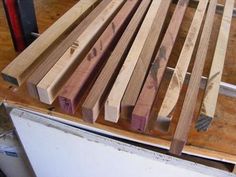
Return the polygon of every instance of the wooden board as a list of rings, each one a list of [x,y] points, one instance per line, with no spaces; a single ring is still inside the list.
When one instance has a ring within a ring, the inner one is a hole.
[[[196,45],[198,36],[199,35],[204,16],[207,8],[208,2],[208,0],[201,0],[199,3],[197,8],[191,25],[183,47],[174,72],[172,76],[163,101],[161,105],[161,107],[157,117],[157,122],[161,123],[163,120],[165,123],[171,121],[171,114],[175,107],[179,98],[179,97],[184,81],[189,65],[193,55],[194,49]],[[168,129],[168,124],[167,127],[166,132]]]
[[[133,109],[138,98],[138,97],[143,85],[143,83],[148,72],[149,66],[153,57],[157,44],[160,39],[160,35],[169,9],[170,3],[171,5],[171,0],[164,0],[166,1],[161,1],[160,8],[159,8],[157,13],[155,19],[154,18],[155,23],[153,23],[150,31],[146,40],[143,48],[140,55],[137,63],[133,72],[133,73],[121,102],[121,118],[125,118],[127,119],[131,117]]]
[[[49,47],[61,36],[71,27],[72,27],[74,23],[78,23],[79,21],[83,20],[84,16],[89,13],[93,6],[97,4],[100,0],[81,0],[75,5],[57,21],[50,27],[36,40],[27,48],[2,71],[3,78],[7,81],[13,84],[17,85],[21,85],[28,77],[32,72],[39,64],[41,62],[39,58],[48,47]]]
[[[106,6],[111,0],[104,0],[77,26],[73,30],[64,40],[60,42],[60,43],[49,55],[45,56],[45,58],[41,64],[36,68],[27,81],[27,85],[29,94],[33,97],[37,99],[39,99],[38,93],[37,90],[37,85],[47,73],[66,51],[73,43],[84,31],[90,24],[99,14]]]
[[[218,97],[221,79],[222,77],[226,55],[228,45],[230,30],[234,5],[234,0],[227,0],[225,6],[223,17],[221,25],[217,43],[211,68],[205,93],[202,105],[199,119],[197,124],[204,124],[205,126],[198,127],[198,130],[202,131],[206,131],[211,123],[212,119],[213,119],[215,114]]]
[[[131,125],[133,130],[143,132],[145,129],[148,121],[150,117],[150,113],[156,96],[166,67],[176,40],[182,21],[189,2],[189,0],[180,0],[177,5],[168,27],[168,28],[159,49],[157,54],[153,62],[146,80],[141,92],[134,109],[132,115],[132,121]]]
[[[62,86],[76,67],[82,60],[103,31],[105,29],[116,13],[123,4],[125,0],[119,1],[112,0],[100,14],[76,40],[74,43],[63,55],[44,77],[37,86],[38,93],[41,101],[45,103],[50,104],[54,101],[58,93]]]
[[[85,87],[89,85],[89,81],[91,85],[91,80],[95,80],[94,79],[99,72],[96,71],[99,70],[99,65],[102,65],[111,52],[112,48],[116,45],[117,41],[123,32],[133,14],[134,13],[139,2],[139,0],[128,0],[114,18],[103,33],[89,52],[85,58],[72,74],[72,75],[66,83],[62,88],[58,96],[61,107],[63,111],[67,113],[74,114],[77,108],[81,97],[84,92]]]
[[[141,134],[130,131],[129,122],[121,120],[116,124],[112,124],[104,120],[103,112],[100,113],[95,124],[89,124],[83,121],[81,109],[79,109],[75,115],[71,116],[62,113],[57,102],[55,102],[51,105],[47,105],[39,102],[29,97],[24,84],[19,88],[12,86],[0,78],[0,100],[4,101],[4,103],[24,109],[36,111],[38,113],[44,113],[49,115],[56,116],[55,120],[67,123],[74,123],[74,125],[82,127],[89,127],[94,131],[111,136],[120,138],[124,140],[130,140],[135,143],[140,143],[152,146],[156,151],[156,147],[167,149],[169,148],[173,130],[176,125],[176,121],[172,120],[171,131],[164,135],[159,132],[153,132]],[[235,132],[236,118],[235,120],[236,111],[235,107],[236,99],[228,96],[219,95],[216,112],[216,116],[211,126],[207,132],[197,132],[194,127],[194,123],[191,127],[188,141],[184,149],[183,153],[224,162],[236,163],[236,139]],[[50,26],[53,22],[56,19],[72,6],[77,1],[71,0],[66,1],[52,0],[48,1],[35,0],[36,11],[40,30],[42,32]],[[2,69],[13,60],[15,56],[5,19],[4,13],[0,2],[0,19],[1,23],[0,28],[0,39],[5,42],[0,44],[0,68]],[[236,19],[233,18],[226,58],[222,81],[236,84],[235,69],[235,60],[236,52],[235,48],[236,24]],[[193,7],[189,7],[186,12],[183,22],[180,29],[179,36],[176,42],[171,59],[168,66],[173,68],[180,52],[179,50],[182,46],[192,19],[195,10]],[[216,13],[212,36],[209,48],[209,53],[204,70],[203,75],[207,76],[210,70],[211,60],[214,54],[214,48],[218,34],[218,30],[220,26],[222,15]],[[170,17],[174,11],[175,5],[172,3],[170,10]],[[178,114],[181,109],[178,105],[176,111]],[[198,99],[198,106],[200,106],[200,100]],[[200,91],[201,98],[203,95],[201,91]],[[183,97],[179,99],[183,102]],[[195,119],[197,114],[196,112],[195,112]],[[83,96],[86,97],[87,93]]]
[[[161,0],[155,0],[157,1],[153,1],[146,16],[140,29],[135,40],[123,65],[110,92],[105,104],[105,120],[112,122],[116,122],[119,120],[120,114],[120,107],[121,101],[128,84],[131,77],[136,64],[143,48],[147,37],[149,32],[150,31],[156,15],[158,11],[160,4]]]
[[[179,119],[179,122],[176,129],[173,142],[172,142],[170,151],[171,153],[179,155],[182,151],[183,148],[186,143],[189,131],[192,121],[194,115],[194,111],[196,107],[198,93],[199,91],[201,79],[202,74],[206,58],[212,30],[215,14],[216,10],[217,0],[211,0],[210,3],[207,14],[203,30],[201,36],[200,42],[199,44],[197,53],[192,72],[184,102],[182,107],[185,108],[189,108],[187,109],[182,109],[181,112]],[[177,143],[174,142],[181,142],[181,144]]]
[[[97,119],[104,102],[107,95],[107,93],[110,89],[119,71],[120,67],[121,67],[126,56],[133,41],[141,24],[143,19],[150,4],[151,0],[145,0],[147,1],[142,1],[142,2],[131,20],[114,50],[108,60],[102,71],[88,95],[82,107],[83,116],[84,120],[91,122],[95,122]]]

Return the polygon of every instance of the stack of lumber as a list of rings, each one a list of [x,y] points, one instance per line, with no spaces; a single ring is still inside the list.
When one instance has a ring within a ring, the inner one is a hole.
[[[189,0],[179,0],[171,12],[172,0],[81,0],[56,22],[2,71],[3,78],[10,83],[20,86],[26,84],[30,96],[46,104],[59,103],[62,112],[72,115],[81,112],[85,121],[95,123],[101,114],[105,121],[116,123],[120,121],[127,121],[131,130],[143,133],[150,131],[157,131],[161,133],[168,133],[174,118],[176,105],[182,104],[181,111],[177,118],[178,122],[172,134],[173,138],[170,149],[171,154],[180,155],[187,141],[189,132],[194,119],[194,113],[197,108],[198,93],[201,88],[206,89],[195,126],[198,131],[206,131],[214,118],[218,95],[222,86],[221,79],[224,67],[234,6],[234,0],[226,0],[212,63],[208,79],[201,76],[206,62],[217,6],[217,0],[201,0],[197,3],[195,12],[179,55],[175,68],[167,67],[172,58],[173,50],[175,46],[189,4]],[[193,62],[192,73],[187,72]],[[182,94],[185,95],[183,102],[179,99]],[[183,93],[183,87],[187,87],[187,92]],[[204,80],[208,82],[203,86],[201,85]],[[170,79],[166,76],[169,72]],[[165,94],[160,97],[160,92]]]

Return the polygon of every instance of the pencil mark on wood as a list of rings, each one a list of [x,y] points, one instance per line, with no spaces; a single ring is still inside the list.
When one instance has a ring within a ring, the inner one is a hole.
[[[90,61],[91,61],[92,57],[90,52],[87,57],[87,60]]]
[[[112,29],[114,34],[116,31],[116,27],[113,21],[112,24]]]
[[[151,75],[152,81],[153,81],[150,87],[149,88],[149,89],[154,88],[155,88],[156,91],[158,88],[158,81],[157,74],[159,67],[159,62],[156,60],[155,60],[152,65],[150,72],[152,73],[150,73]]]
[[[166,56],[166,47],[165,46],[161,46],[159,50],[159,56],[157,56],[161,59],[167,60],[165,59],[167,59]]]
[[[214,82],[211,82],[221,73],[219,72],[215,73],[211,78],[209,78],[208,84],[209,83],[211,84],[207,85],[205,96],[206,98],[209,92],[213,87],[214,86]]]
[[[97,49],[95,48],[93,48],[92,52],[93,50],[93,56],[96,57],[97,55]]]
[[[100,49],[102,52],[103,48],[103,44],[101,39],[100,41]]]

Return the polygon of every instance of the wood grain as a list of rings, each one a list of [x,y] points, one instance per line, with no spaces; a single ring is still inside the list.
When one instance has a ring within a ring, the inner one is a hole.
[[[110,92],[105,104],[105,120],[112,122],[116,122],[119,120],[120,114],[120,107],[121,101],[128,84],[131,77],[134,69],[145,43],[147,37],[151,28],[160,5],[161,0],[155,0],[157,1],[153,1],[146,16],[140,29],[135,40],[123,65]]]
[[[132,118],[131,127],[133,130],[142,132],[145,130],[147,123],[149,119],[150,113],[156,96],[164,73],[174,45],[181,25],[185,12],[189,2],[189,0],[180,0],[177,5],[166,32],[162,42],[155,58],[153,62],[146,80],[138,99],[132,114]]]
[[[29,94],[33,97],[37,99],[39,99],[38,93],[37,90],[37,85],[47,73],[60,58],[73,43],[84,31],[90,24],[99,14],[107,5],[111,0],[104,0],[77,26],[75,28],[63,41],[61,41],[59,45],[47,56],[45,56],[45,58],[41,64],[34,71],[27,81],[27,86]]]
[[[69,80],[66,83],[61,90],[58,97],[62,110],[67,113],[74,114],[75,112],[81,97],[84,91],[85,86],[87,86],[90,81],[94,79],[99,72],[98,66],[105,62],[109,55],[114,45],[116,45],[117,41],[123,32],[127,24],[134,13],[139,2],[139,0],[128,0],[114,18],[92,48],[85,58],[73,73]]]
[[[190,62],[193,55],[194,49],[195,48],[200,31],[201,27],[207,7],[208,3],[208,0],[201,0],[199,3],[197,8],[191,25],[183,47],[174,72],[171,78],[171,80],[168,87],[157,118],[157,122],[161,123],[162,122],[170,122],[171,120],[171,113],[174,109],[179,97],[184,81]],[[168,127],[167,125],[167,129],[168,131]]]
[[[47,48],[48,48],[70,28],[75,23],[83,20],[85,14],[86,14],[91,10],[94,5],[100,1],[98,0],[81,0],[75,5],[50,27],[38,38],[28,47],[16,58],[2,71],[2,75],[5,80],[13,84],[17,85],[21,85],[41,62],[39,58]]]
[[[91,90],[82,106],[83,118],[85,120],[91,122],[95,122],[97,119],[104,102],[107,95],[107,93],[110,89],[112,84],[113,84],[118,73],[129,50],[132,43],[143,20],[149,6],[151,2],[151,0],[145,0],[147,1],[142,1],[142,2],[131,20],[114,50],[108,60]]]
[[[82,118],[81,111],[77,111],[76,115],[72,116],[61,113],[59,105],[55,102],[54,104],[49,106],[29,97],[24,83],[20,88],[12,87],[9,83],[5,82],[0,77],[0,100],[4,101],[5,104],[20,108],[29,110],[58,117],[64,122],[68,122],[85,127],[88,127],[101,133],[108,133],[112,136],[117,136],[121,138],[160,148],[169,149],[171,137],[166,135],[163,137],[160,133],[152,132],[149,134],[141,134],[133,132],[130,132],[129,128],[123,122],[123,120],[119,121],[118,124],[112,124],[104,120],[103,113],[100,114],[95,124],[89,124],[83,121]],[[188,142],[184,148],[183,153],[200,157],[231,163],[236,163],[236,139],[235,132],[236,118],[235,120],[236,111],[235,107],[236,99],[223,95],[219,95],[216,112],[218,117],[212,122],[211,127],[207,132],[197,132],[193,127],[190,131]],[[54,21],[77,2],[76,0],[69,0],[65,1],[55,0],[34,0],[35,4],[39,28],[41,32],[48,28]],[[4,12],[2,7],[2,3],[0,3],[0,42],[0,54],[0,68],[4,68],[8,64],[14,59],[14,51],[5,18]],[[235,41],[236,37],[236,20],[233,18],[224,71],[222,81],[235,84],[235,63],[236,50],[234,50],[236,45]],[[187,33],[186,32],[193,16],[195,9],[189,7],[186,13],[185,17],[179,33],[180,38],[185,38]],[[212,39],[217,39],[218,33],[218,29],[220,26],[222,16],[217,14],[216,15],[214,29],[212,35]],[[207,76],[209,71],[210,71],[211,59],[207,59],[203,75]],[[181,40],[177,40],[176,45],[177,46],[173,51],[174,56],[173,60],[177,60],[177,47],[182,45]],[[211,40],[210,45],[212,49],[216,42],[215,40]],[[174,11],[175,4],[171,5],[170,13]],[[214,54],[214,50],[209,50],[210,55]],[[182,108],[177,108],[175,112],[179,112]],[[173,123],[173,127],[177,126],[175,120]],[[198,100],[198,105],[200,104],[200,100]],[[169,66],[174,66],[170,64]]]
[[[38,93],[41,101],[45,103],[50,104],[54,101],[59,91],[63,85],[70,75],[85,56],[92,46],[96,41],[107,26],[124,2],[124,0],[118,1],[112,0],[106,7],[99,15],[77,39],[73,44],[63,55],[44,77],[37,86]]]
[[[211,0],[209,6],[205,22],[201,36],[201,37],[195,61],[186,95],[184,101],[179,119],[179,120],[174,136],[174,141],[178,140],[178,141],[186,143],[190,127],[192,122],[193,116],[197,101],[197,98],[199,91],[201,80],[201,78],[205,62],[207,56],[207,52],[209,47],[210,37],[212,32],[215,14],[216,10],[217,0]],[[182,151],[183,143],[181,143],[182,147],[181,146],[180,148],[178,144],[172,144],[170,150],[171,153],[177,154],[179,155]]]
[[[154,18],[155,23],[153,23],[150,31],[144,45],[132,75],[121,102],[121,118],[123,118],[127,119],[131,118],[133,109],[138,98],[140,92],[142,88],[143,83],[148,72],[148,69],[154,54],[155,49],[159,40],[160,35],[168,12],[169,7],[171,3],[171,0],[164,0],[166,1],[161,1],[160,8],[159,8],[157,13],[155,19]]]
[[[222,20],[219,34],[217,42],[213,60],[208,80],[204,97],[202,104],[200,115],[198,122],[198,124],[205,124],[205,126],[198,126],[198,130],[201,131],[206,131],[210,125],[214,116],[216,109],[217,102],[220,86],[220,84],[223,72],[225,59],[226,59],[226,54],[229,40],[230,30],[232,20],[232,16],[234,7],[234,0],[227,0],[225,4],[225,6]]]

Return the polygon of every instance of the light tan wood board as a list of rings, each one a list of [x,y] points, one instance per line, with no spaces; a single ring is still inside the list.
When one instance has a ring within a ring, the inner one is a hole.
[[[123,4],[124,0],[120,1],[112,0],[107,6],[101,13],[88,27],[77,39],[74,43],[63,55],[38,84],[37,88],[40,100],[40,101],[45,103],[50,104],[54,101],[60,89],[70,75],[76,67],[85,56],[104,29],[119,9]]]
[[[100,1],[98,0],[81,0],[68,11],[57,21],[51,26],[38,38],[27,48],[15,59],[8,65],[6,66],[2,72],[4,78],[8,81],[12,83],[17,85],[21,85],[32,72],[36,66],[40,63],[39,58],[48,47],[49,47],[73,25],[79,18],[83,19],[81,17],[98,2]]]
[[[210,3],[207,13],[206,19],[204,23],[204,25],[199,44],[198,49],[194,63],[194,67],[193,68],[191,78],[188,87],[180,115],[178,124],[176,129],[175,132],[173,140],[171,144],[170,152],[175,154],[179,154],[181,153],[184,146],[187,141],[189,131],[193,118],[194,111],[196,106],[198,93],[199,92],[202,73],[204,66],[208,49],[211,34],[216,10],[217,0],[211,0]]]
[[[236,118],[235,120],[236,111],[235,107],[236,103],[236,99],[234,99],[221,95],[218,99],[216,114],[217,115],[208,132],[202,133],[195,130],[194,125],[191,126],[188,142],[184,149],[184,153],[194,154],[194,155],[213,159],[221,161],[226,161],[236,163],[236,141],[235,132]],[[96,124],[87,124],[82,119],[81,108],[74,117],[60,113],[59,104],[55,103],[50,106],[39,102],[30,98],[26,90],[26,86],[23,84],[21,88],[12,87],[11,85],[5,82],[0,77],[0,100],[18,106],[22,108],[31,109],[35,111],[57,116],[61,117],[66,121],[70,121],[78,123],[82,125],[86,125],[99,130],[116,134],[122,137],[154,146],[169,148],[172,130],[176,125],[176,120],[172,123],[170,133],[166,135],[163,135],[159,133],[152,132],[149,134],[139,134],[131,132],[129,128],[129,122],[123,120],[114,125],[104,121],[103,113],[100,114]],[[36,0],[36,11],[40,17],[38,20],[41,31],[45,30],[57,17],[57,13],[60,14],[68,9],[74,3],[69,0],[65,2],[61,1],[53,0],[54,7],[50,3],[53,1]],[[0,29],[0,40],[5,42],[0,44],[0,68],[2,69],[13,60],[15,56],[9,33],[2,6],[0,2],[0,16],[1,22]],[[222,81],[236,84],[235,70],[236,64],[235,60],[236,52],[235,48],[236,46],[236,19],[234,18],[232,22],[232,29],[230,33],[230,37]],[[194,10],[193,8],[188,8],[179,35],[179,39],[175,47],[174,54],[169,65],[173,67],[175,64],[178,57],[178,48],[181,48],[183,40],[186,36],[186,32],[190,23],[191,23]],[[217,28],[219,28],[221,20],[221,15],[216,15],[215,23],[213,29],[212,39],[210,43],[210,48],[207,61],[204,70],[204,75],[206,76],[210,69],[211,57],[214,53],[212,49],[216,42],[215,40],[218,34]],[[176,113],[180,112],[181,108],[177,105]],[[171,7],[171,12],[173,12],[174,6],[173,4]],[[183,102],[183,97],[179,99]],[[45,3],[49,5],[45,7]],[[198,107],[200,101],[198,99]],[[196,118],[196,113],[194,117]]]
[[[218,40],[216,46],[213,60],[209,76],[208,75],[208,80],[204,97],[202,105],[201,110],[200,116],[198,121],[202,122],[207,125],[201,129],[199,130],[204,130],[208,129],[208,128],[211,123],[211,122],[215,115],[216,108],[218,97],[219,92],[220,84],[222,77],[224,66],[225,61],[226,57],[226,53],[228,48],[229,37],[231,26],[232,17],[234,5],[234,0],[226,0],[223,17],[219,33]]]
[[[133,72],[133,71],[141,53],[145,43],[147,37],[149,32],[150,31],[159,7],[161,2],[161,0],[156,0],[154,1],[153,1],[149,9],[141,27],[131,48],[127,57],[113,86],[106,101],[105,106],[105,120],[113,122],[117,122],[119,120],[120,114],[120,107],[121,101],[126,89]]]
[[[158,115],[157,119],[161,120],[162,121],[171,121],[171,113],[173,110],[178,100],[184,81],[189,65],[193,55],[194,49],[196,45],[198,36],[200,32],[201,27],[204,17],[206,10],[207,10],[208,0],[201,0],[199,3],[193,19],[187,36],[179,58],[170,82],[159,112]]]

